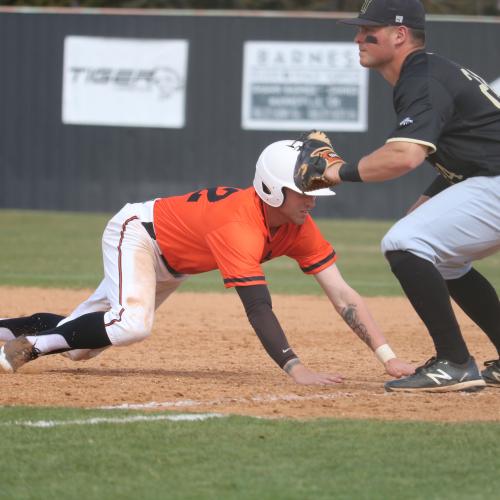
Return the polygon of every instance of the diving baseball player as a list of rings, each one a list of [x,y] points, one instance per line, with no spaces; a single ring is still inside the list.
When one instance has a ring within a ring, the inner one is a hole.
[[[328,188],[303,195],[294,184],[293,172],[301,144],[295,141],[279,141],[265,148],[257,162],[253,186],[246,189],[223,187],[204,189],[182,195],[127,205],[110,220],[104,232],[102,242],[105,277],[95,292],[66,318],[40,312],[32,316],[0,321],[0,338],[7,341],[0,351],[0,365],[6,372],[14,372],[26,363],[42,355],[63,352],[74,360],[91,358],[111,346],[123,346],[143,340],[152,330],[155,309],[190,275],[216,269],[220,271],[225,287],[234,287],[242,302],[249,320],[269,356],[299,384],[331,384],[341,382],[342,376],[335,374],[314,372],[302,364],[290,345],[273,311],[262,263],[284,254],[295,260],[303,272],[316,278],[337,311],[354,332],[376,355],[390,375],[397,377],[413,373],[413,367],[396,357],[369,312],[363,300],[343,279],[335,263],[336,254],[330,243],[324,239],[310,215],[316,196],[327,196],[335,194]]]

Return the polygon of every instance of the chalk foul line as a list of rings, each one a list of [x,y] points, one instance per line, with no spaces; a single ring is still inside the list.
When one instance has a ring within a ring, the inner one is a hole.
[[[94,425],[110,423],[113,424],[125,424],[139,422],[166,421],[201,421],[213,418],[219,418],[224,417],[224,415],[213,413],[206,413],[204,414],[188,414],[166,415],[139,415],[119,417],[93,417],[85,419],[67,420],[19,420],[0,423],[0,426],[18,426],[38,428],[48,428],[69,425]]]
[[[102,406],[98,409],[144,409],[167,408],[192,407],[203,406],[215,406],[239,404],[258,403],[289,402],[300,401],[323,400],[332,400],[340,397],[347,398],[355,397],[355,393],[337,391],[339,392],[324,394],[316,394],[304,396],[294,394],[282,395],[272,395],[234,398],[223,398],[203,401],[199,400],[183,400],[159,402],[137,403],[127,403],[110,406]]]
[[[362,394],[354,392],[337,391],[332,393],[305,395],[290,394],[243,397],[230,397],[208,400],[193,400],[189,399],[172,401],[158,402],[154,401],[145,403],[125,403],[117,405],[100,406],[99,409],[108,409],[112,410],[117,409],[133,410],[150,409],[187,408],[191,407],[224,406],[228,406],[241,404],[262,403],[260,404],[283,402],[298,402],[320,400],[329,401],[344,398],[354,398],[361,397],[366,398],[366,394]],[[401,397],[421,397],[422,393],[417,394],[407,393],[393,393],[385,392],[374,392],[369,394],[370,397],[380,397],[385,398],[398,396]],[[471,394],[463,392],[460,396],[468,396]],[[439,394],[434,394],[435,397],[439,397]],[[442,393],[446,395],[450,393]]]

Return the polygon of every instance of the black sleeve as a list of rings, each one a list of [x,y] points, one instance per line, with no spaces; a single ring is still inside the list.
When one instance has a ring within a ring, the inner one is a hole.
[[[448,89],[444,88],[440,83],[426,77],[425,76],[405,78],[397,84],[394,90],[394,107],[397,117],[398,124],[389,137],[388,141],[399,140],[404,140],[428,146],[435,152],[437,148],[437,144],[444,125],[450,118],[453,112],[453,101]]]
[[[253,286],[235,287],[238,294],[244,306],[247,315],[250,322],[263,346],[271,358],[282,368],[292,359],[297,357],[293,351],[289,346],[285,335],[272,309],[271,297],[268,289],[266,285],[251,285]]]
[[[65,317],[60,315],[49,313],[40,312],[28,317],[23,317],[1,320],[0,321],[0,326],[9,329],[15,337],[22,335],[35,335],[40,332],[57,327],[57,324]]]
[[[445,189],[451,185],[442,175],[438,175],[430,185],[426,189],[423,193],[424,196],[432,197]]]

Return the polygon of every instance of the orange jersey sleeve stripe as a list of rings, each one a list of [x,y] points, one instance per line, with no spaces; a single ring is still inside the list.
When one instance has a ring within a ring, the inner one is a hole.
[[[305,267],[301,267],[301,269],[304,273],[309,274],[314,274],[319,271],[323,268],[327,267],[336,260],[336,253],[334,249],[328,256],[316,263],[312,265]]]
[[[264,284],[266,283],[265,276],[254,276],[252,277],[230,278],[226,278],[224,279],[224,283],[225,285],[229,285],[244,284],[244,283],[251,284]],[[260,283],[255,283],[258,282]]]

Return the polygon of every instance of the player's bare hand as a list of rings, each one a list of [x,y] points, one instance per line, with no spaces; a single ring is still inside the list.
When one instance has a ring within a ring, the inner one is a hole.
[[[345,163],[342,161],[340,161],[333,164],[326,169],[324,175],[325,178],[333,184],[331,185],[337,185],[341,183],[342,181],[339,174],[340,167]]]
[[[314,372],[303,365],[299,363],[292,367],[289,373],[296,383],[303,385],[329,385],[343,382],[343,376],[339,374],[334,374],[318,372]]]
[[[398,378],[411,375],[415,372],[415,367],[411,364],[404,361],[398,358],[392,358],[385,363],[385,368],[387,373],[392,376]]]

